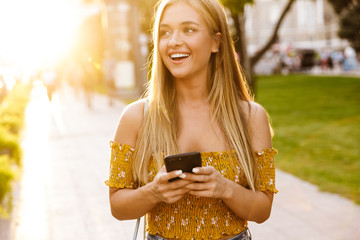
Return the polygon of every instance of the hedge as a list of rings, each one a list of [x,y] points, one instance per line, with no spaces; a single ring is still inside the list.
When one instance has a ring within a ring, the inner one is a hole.
[[[18,171],[22,165],[22,153],[20,143],[20,134],[24,124],[24,119],[26,107],[29,100],[30,86],[22,83],[17,83],[0,104],[0,217],[7,217],[11,211],[12,205],[12,183],[15,179]]]

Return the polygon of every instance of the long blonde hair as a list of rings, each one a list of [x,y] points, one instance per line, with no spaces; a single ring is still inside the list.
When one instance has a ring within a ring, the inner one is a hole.
[[[170,73],[163,63],[158,50],[159,36],[159,26],[162,15],[168,5],[180,1],[184,1],[195,9],[204,19],[207,24],[211,34],[221,33],[219,52],[211,54],[208,86],[210,109],[213,121],[218,122],[229,146],[236,151],[236,156],[248,182],[249,187],[254,190],[255,163],[251,147],[247,121],[240,100],[248,102],[252,99],[244,77],[236,59],[234,45],[230,33],[225,12],[223,6],[216,0],[162,0],[158,2],[153,29],[153,40],[154,48],[152,54],[152,65],[150,81],[147,90],[146,97],[149,102],[149,106],[144,118],[142,126],[138,135],[134,154],[133,169],[134,177],[144,183],[148,183],[148,169],[151,157],[155,160],[158,170],[162,167],[164,155],[179,153],[177,141],[178,125],[178,118],[179,114],[177,106],[175,87]]]

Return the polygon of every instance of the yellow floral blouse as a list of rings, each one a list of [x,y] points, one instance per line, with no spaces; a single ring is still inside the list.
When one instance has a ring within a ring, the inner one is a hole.
[[[212,198],[196,197],[188,194],[178,201],[172,204],[160,203],[147,214],[147,224],[146,231],[154,235],[158,234],[163,237],[167,238],[190,239],[218,239],[225,235],[234,235],[239,233],[244,230],[247,225],[246,220],[241,219],[234,214],[221,199]],[[118,188],[137,188],[138,184],[132,177],[131,166],[132,158],[134,150],[128,145],[121,145],[115,142],[111,142],[111,154],[109,179],[105,182],[107,186]],[[234,151],[225,151],[223,152],[213,152],[201,153],[202,161],[202,166],[212,166],[218,170],[223,176],[243,186],[247,185],[246,179],[236,159]],[[276,149],[271,149],[265,149],[260,153],[256,151],[256,159],[258,166],[259,175],[256,184],[256,189],[262,191],[268,191],[276,194],[278,191],[275,187],[275,174],[274,157],[277,153]],[[153,160],[149,167],[149,180],[152,181],[156,174],[155,165]]]

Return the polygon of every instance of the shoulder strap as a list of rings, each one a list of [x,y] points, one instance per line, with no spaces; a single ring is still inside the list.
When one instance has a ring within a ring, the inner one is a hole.
[[[136,224],[133,236],[133,240],[137,240],[137,236],[140,222],[140,218],[138,218]]]
[[[148,108],[149,102],[146,100],[144,104],[144,112],[143,115],[144,113],[144,117]]]

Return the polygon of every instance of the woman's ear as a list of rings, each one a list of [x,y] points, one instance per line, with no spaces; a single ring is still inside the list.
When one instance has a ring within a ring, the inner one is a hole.
[[[221,41],[221,34],[222,33],[218,32],[213,36],[212,54],[213,53],[217,53],[219,50],[220,45]]]

